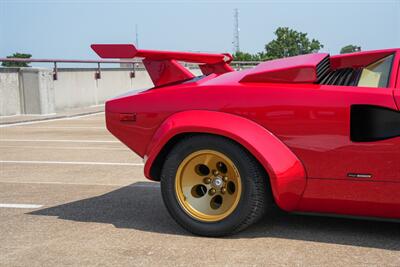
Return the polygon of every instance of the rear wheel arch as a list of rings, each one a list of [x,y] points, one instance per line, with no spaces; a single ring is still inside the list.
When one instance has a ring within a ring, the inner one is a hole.
[[[152,180],[156,181],[160,181],[161,173],[163,166],[164,163],[169,153],[176,144],[183,139],[201,133],[195,133],[188,132],[184,133],[181,133],[174,136],[168,140],[157,155],[150,167],[150,176]]]
[[[196,110],[176,113],[166,120],[159,128],[153,138],[152,142],[149,146],[146,155],[149,155],[145,167],[145,175],[150,179],[155,180],[159,180],[163,164],[169,152],[179,141],[189,136],[202,134],[217,135],[233,141],[238,144],[251,154],[263,168],[268,176],[276,204],[281,208],[288,211],[292,211],[296,209],[306,186],[306,174],[303,165],[290,149],[271,133],[260,125],[248,119],[235,115],[226,113],[210,111],[201,111]],[[227,127],[218,127],[214,122],[217,121],[227,121]]]
[[[173,148],[176,145],[182,140],[193,136],[202,135],[218,136],[231,141],[238,145],[252,156],[260,165],[265,172],[265,173],[270,179],[268,171],[254,155],[244,146],[240,143],[233,139],[226,136],[212,133],[202,132],[187,132],[179,134],[172,137],[163,147],[158,154],[153,163],[150,169],[150,174],[154,181],[160,181],[162,167],[169,153]]]

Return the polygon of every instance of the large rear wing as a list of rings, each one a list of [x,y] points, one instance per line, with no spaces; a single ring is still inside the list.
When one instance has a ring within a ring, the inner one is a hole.
[[[199,66],[203,74],[206,75],[213,73],[218,74],[234,71],[229,65],[233,58],[230,54],[219,54],[205,53],[183,52],[163,51],[153,50],[138,50],[133,44],[94,44],[90,47],[102,58],[117,58],[124,59],[143,58],[143,63],[151,78],[155,86],[159,86],[180,81],[187,80],[194,78],[193,74],[178,62],[179,61],[194,63],[199,63]]]

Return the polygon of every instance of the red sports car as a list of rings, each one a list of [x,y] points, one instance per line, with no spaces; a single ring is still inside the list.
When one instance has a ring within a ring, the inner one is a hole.
[[[149,180],[160,181],[163,200],[169,212],[178,223],[192,233],[208,236],[221,236],[238,232],[257,221],[274,205],[288,212],[295,212],[400,219],[400,48],[332,56],[324,53],[310,54],[264,62],[251,69],[234,71],[229,64],[233,58],[228,54],[218,54],[139,50],[132,45],[104,45],[91,45],[96,53],[103,58],[141,58],[155,87],[139,92],[131,92],[106,102],[106,120],[109,131],[141,157],[145,161],[144,173]],[[194,62],[199,64],[202,75],[195,77],[180,62]]]

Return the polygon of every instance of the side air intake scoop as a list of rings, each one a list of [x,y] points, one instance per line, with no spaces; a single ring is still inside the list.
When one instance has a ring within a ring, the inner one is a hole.
[[[309,54],[267,61],[258,65],[247,73],[239,82],[272,83],[313,83],[317,82],[319,78],[327,73],[330,69],[329,54],[325,53],[317,53],[313,54]]]

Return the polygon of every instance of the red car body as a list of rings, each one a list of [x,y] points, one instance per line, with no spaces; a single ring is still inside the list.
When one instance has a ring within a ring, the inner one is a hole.
[[[145,160],[144,175],[151,180],[159,181],[161,168],[171,146],[184,135],[195,133],[208,133],[232,139],[247,149],[262,165],[269,176],[275,203],[284,211],[322,213],[389,218],[400,218],[400,49],[392,49],[362,52],[333,56],[326,54],[312,54],[265,62],[252,69],[234,71],[228,66],[232,58],[226,54],[204,54],[137,50],[131,45],[92,45],[93,49],[102,57],[126,58],[141,57],[156,87],[137,93],[130,93],[106,102],[106,120],[109,131]],[[349,84],[344,85],[344,73],[362,69],[387,56],[392,60],[387,84],[379,88]],[[175,60],[200,63],[204,76],[196,78]],[[330,84],[321,82],[321,75],[332,75],[337,70],[337,83],[333,77]]]

